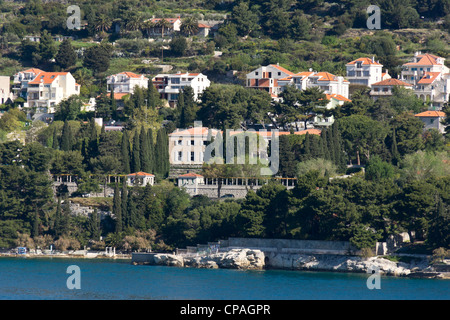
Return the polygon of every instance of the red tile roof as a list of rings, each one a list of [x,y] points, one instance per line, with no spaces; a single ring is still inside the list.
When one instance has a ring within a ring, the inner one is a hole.
[[[127,72],[122,72],[118,74],[125,75],[130,78],[141,78],[141,75],[135,74],[136,73],[125,71]]]
[[[394,78],[390,78],[379,82],[373,83],[372,86],[377,86],[381,85],[386,86],[413,86],[410,84]]]
[[[333,98],[334,99],[342,101],[351,102],[351,100],[341,95],[337,94],[326,94],[327,99],[329,100]]]
[[[25,73],[32,73],[37,74],[45,71],[35,68],[31,68],[23,71],[20,72]]]
[[[179,175],[178,177],[188,178],[192,178],[203,177],[202,175],[194,173],[186,173],[188,174]]]
[[[41,81],[45,84],[51,84],[58,76],[62,75],[66,75],[69,73],[67,72],[41,72],[35,77],[36,78],[28,83],[31,84],[37,84],[41,83]]]
[[[210,26],[205,24],[199,23],[198,24],[198,28],[212,28]]]
[[[407,65],[440,65],[437,63],[437,59],[441,57],[439,57],[431,54],[424,54],[416,56],[420,58],[421,59],[417,62],[411,62],[404,64]]]
[[[440,72],[426,72],[422,78],[418,81],[418,84],[429,84],[433,83],[436,78],[440,75]]]
[[[362,62],[363,66],[364,64],[373,65],[381,65],[381,64],[377,62],[372,60],[372,59],[365,57],[361,58],[359,58],[347,64],[348,65],[356,64],[356,62]]]
[[[444,117],[446,116],[444,112],[438,111],[427,111],[414,115],[417,117]]]
[[[128,174],[128,176],[154,176],[154,175],[149,173],[143,172],[138,172],[134,173]]]
[[[281,71],[290,75],[293,75],[294,73],[278,65],[273,64],[269,65]]]

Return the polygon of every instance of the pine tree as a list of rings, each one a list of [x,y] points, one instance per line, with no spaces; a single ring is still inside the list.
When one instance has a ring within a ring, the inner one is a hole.
[[[113,206],[112,212],[115,218],[115,232],[117,233],[121,232],[123,228],[122,219],[122,211],[121,202],[120,191],[118,182],[116,182],[114,191]]]
[[[63,69],[66,69],[76,64],[77,56],[75,51],[71,44],[70,40],[66,39],[65,38],[59,47],[58,52],[55,58],[55,62]]]
[[[141,171],[140,149],[140,144],[139,133],[137,129],[136,129],[133,140],[132,152],[131,157],[131,169],[133,173],[135,173]]]
[[[130,148],[129,141],[128,132],[129,131],[125,130],[122,136],[121,149],[122,162],[123,168],[123,172],[128,175],[131,171],[130,170]]]
[[[72,138],[72,132],[69,121],[65,121],[64,124],[62,131],[61,144],[60,146],[61,150],[65,151],[69,151],[72,150],[73,139]]]

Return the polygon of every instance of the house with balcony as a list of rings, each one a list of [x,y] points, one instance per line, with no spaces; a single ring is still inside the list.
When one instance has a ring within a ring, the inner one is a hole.
[[[175,32],[179,32],[182,22],[179,16],[176,18],[154,18],[150,19],[154,26],[148,30],[148,35],[152,37],[170,36]],[[168,26],[163,28],[157,24],[163,19],[167,21],[168,22]]]
[[[13,87],[12,88],[14,96],[23,98],[23,99],[27,100],[28,84],[31,81],[35,79],[38,74],[43,72],[45,72],[41,70],[36,68],[31,68],[26,70],[18,72],[18,73],[14,75],[13,83]]]
[[[132,72],[120,72],[122,73],[115,74],[107,77],[107,91],[110,92],[113,90],[115,94],[122,94],[120,93],[130,94],[134,93],[135,87],[141,87],[147,89],[148,87],[148,80],[150,79],[141,74],[136,74]]]
[[[401,80],[402,80],[411,84],[415,93],[420,99],[430,102],[433,109],[440,110],[444,104],[449,101],[450,89],[450,69],[445,64],[445,58],[426,53],[426,54],[417,51],[411,61],[402,65]]]
[[[385,80],[375,83],[372,84],[372,87],[370,92],[370,96],[375,100],[376,100],[381,97],[387,97],[392,96],[394,88],[395,87],[403,87],[408,89],[412,89],[413,85],[398,79],[391,78],[386,80]]]
[[[54,114],[56,110],[55,108],[57,104],[73,95],[80,95],[80,86],[69,72],[40,72],[34,79],[28,82],[27,95],[27,103],[28,107],[33,109],[38,114]]]
[[[364,57],[363,58],[359,58],[346,64],[346,79],[353,85],[363,85],[369,87],[374,83],[382,81],[390,78],[387,70],[383,71],[383,65],[376,61],[375,61],[374,57],[370,58]]]
[[[199,101],[201,93],[208,87],[209,87],[211,83],[207,76],[200,73],[183,73],[179,72],[175,74],[159,74],[155,76],[152,80],[154,85],[160,94],[162,99],[166,99],[171,107],[175,107],[178,99],[179,93],[187,86],[192,87],[194,95],[194,100]]]
[[[272,64],[267,66],[262,66],[246,75],[246,87],[250,88],[254,88],[260,90],[265,90],[274,97],[278,96],[279,93],[281,93],[281,85],[277,82],[281,79],[294,75],[294,73],[282,67],[277,64]]]
[[[307,72],[302,72],[295,74],[289,76],[278,80],[278,83],[282,91],[286,85],[294,85],[297,89],[301,90],[305,90],[310,88],[317,87],[322,90],[325,94],[334,95],[339,95],[344,97],[348,99],[349,93],[349,86],[350,82],[341,76],[337,76],[327,72],[316,72],[311,70]]]

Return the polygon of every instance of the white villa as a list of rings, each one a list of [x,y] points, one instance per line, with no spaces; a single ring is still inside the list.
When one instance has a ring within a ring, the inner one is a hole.
[[[349,96],[349,86],[350,82],[343,77],[334,75],[330,73],[326,72],[316,72],[311,70],[307,72],[302,72],[295,74],[289,76],[278,80],[278,83],[282,91],[284,86],[290,85],[294,85],[297,89],[302,90],[310,88],[317,87],[321,89],[326,94],[335,95],[339,95],[348,98]]]
[[[22,79],[21,81],[25,81],[25,88],[21,88],[20,91],[26,90],[27,105],[31,108],[35,108],[37,113],[42,113],[51,114],[55,113],[55,106],[63,100],[68,98],[73,95],[80,95],[80,85],[76,83],[74,77],[68,72],[48,72],[40,71],[31,81],[29,77],[26,80]],[[20,79],[21,72],[15,78]],[[28,76],[33,73],[23,73]]]
[[[445,126],[441,122],[446,116],[444,112],[440,111],[426,111],[415,115],[415,117],[418,117],[424,124],[424,131],[428,130],[433,128],[439,130],[439,132],[443,134],[445,131]]]
[[[390,79],[385,80],[375,83],[372,84],[372,88],[370,92],[370,96],[375,100],[376,100],[381,97],[385,97],[390,96],[393,94],[393,88],[396,87],[403,87],[408,89],[412,89],[413,87],[412,85],[406,82],[394,78],[390,78]]]
[[[383,65],[381,64],[372,57],[371,59],[363,57],[350,62],[346,66],[346,77],[350,84],[363,85],[370,87],[374,83],[382,81],[391,78],[386,69],[383,74]]]
[[[411,61],[402,65],[401,80],[411,84],[416,95],[425,101],[431,101],[433,109],[440,110],[445,102],[449,102],[450,88],[450,70],[444,63],[446,59],[429,53],[423,54],[417,51]]]
[[[208,87],[210,86],[210,81],[207,76],[200,73],[183,73],[179,72],[175,74],[159,74],[155,76],[152,80],[156,88],[161,95],[161,98],[167,100],[170,106],[174,107],[176,104],[180,90],[182,90],[187,86],[192,87],[194,94],[194,99],[198,101],[201,93]]]
[[[278,80],[294,75],[292,72],[282,67],[277,64],[273,64],[266,66],[262,66],[254,70],[246,75],[246,87],[253,88],[266,91],[274,97],[281,93],[281,88],[278,82]]]
[[[148,88],[148,78],[143,75],[139,75],[132,72],[123,72],[113,75],[107,77],[107,91],[109,92],[114,89],[114,93],[133,93],[136,86],[142,87],[146,89]]]
[[[153,186],[155,181],[155,176],[152,174],[144,172],[135,172],[137,173],[132,173],[127,175],[127,185],[130,186],[144,186],[149,185]]]

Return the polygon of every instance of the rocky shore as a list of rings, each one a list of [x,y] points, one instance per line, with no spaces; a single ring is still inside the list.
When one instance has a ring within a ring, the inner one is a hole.
[[[399,262],[395,262],[382,257],[375,257],[365,258],[354,256],[324,254],[272,253],[265,254],[263,251],[251,249],[232,249],[228,251],[205,255],[182,255],[159,253],[147,254],[146,259],[134,257],[132,260],[133,264],[161,265],[168,266],[202,268],[210,268],[215,269],[220,268],[250,270],[277,269],[292,270],[326,271],[339,272],[347,272],[368,273],[376,271],[383,275],[406,277],[433,278],[442,279],[450,279],[450,272],[437,271],[430,265],[428,259],[411,259],[411,263]]]

